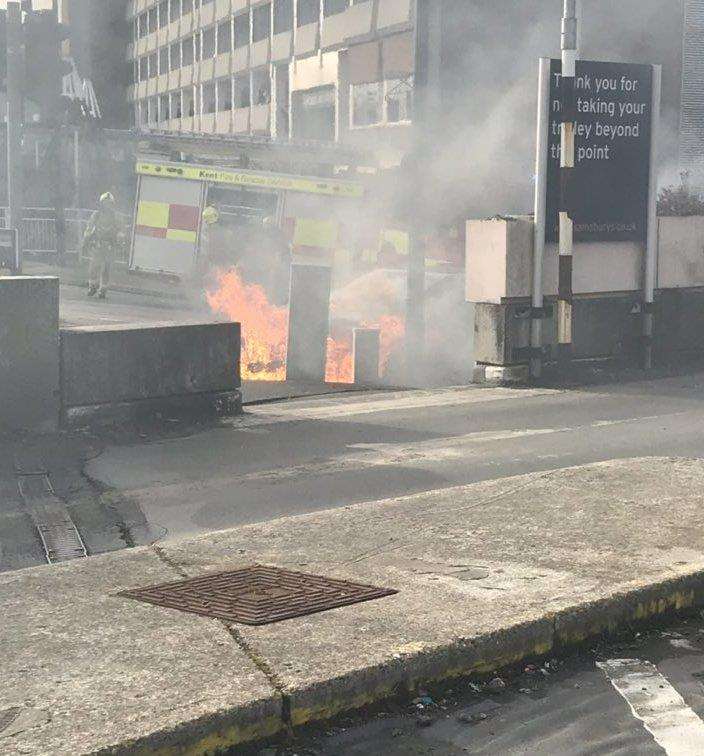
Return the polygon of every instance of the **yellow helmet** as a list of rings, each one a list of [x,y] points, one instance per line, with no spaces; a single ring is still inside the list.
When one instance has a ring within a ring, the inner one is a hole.
[[[219,213],[217,209],[213,206],[209,206],[204,209],[202,216],[203,220],[206,224],[211,225],[217,223],[219,219]]]

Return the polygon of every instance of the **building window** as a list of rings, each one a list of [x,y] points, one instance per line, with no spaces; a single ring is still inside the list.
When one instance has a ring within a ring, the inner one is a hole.
[[[158,74],[158,60],[157,53],[155,52],[148,56],[149,77],[156,77]]]
[[[195,114],[195,108],[193,90],[192,86],[182,90],[182,113],[189,117],[193,117]]]
[[[325,86],[309,90],[293,92],[291,100],[292,104],[291,125],[293,138],[308,139],[322,141],[334,141],[336,129],[336,95],[334,86]]]
[[[181,0],[170,0],[170,21],[173,22],[178,19],[181,15]]]
[[[176,70],[181,67],[181,42],[176,42],[170,45],[170,70],[172,71]]]
[[[155,125],[158,121],[158,101],[156,97],[153,97],[148,100],[148,125]]]
[[[250,79],[249,74],[235,76],[234,83],[234,108],[246,108],[250,106]]]
[[[168,94],[160,95],[159,102],[159,121],[163,123],[171,119],[170,108],[170,100]]]
[[[236,49],[247,46],[249,45],[250,33],[249,12],[235,17],[233,26],[234,32],[234,48]]]
[[[180,119],[182,115],[182,93],[179,91],[170,93],[170,110],[172,119]]]
[[[386,94],[385,98],[386,120],[387,123],[399,123],[410,122],[412,118],[413,90],[413,77],[407,79],[386,80],[385,87]]]
[[[284,33],[293,29],[293,0],[274,0],[273,17],[274,15],[273,24],[274,26],[273,30],[274,34]]]
[[[157,7],[155,6],[150,8],[148,12],[148,32],[152,33],[156,31],[158,27],[157,11]]]
[[[201,35],[197,32],[193,37],[194,56],[194,60],[201,60]]]
[[[211,114],[216,112],[216,97],[215,82],[211,81],[202,85],[202,92],[203,114]]]
[[[140,39],[146,36],[148,32],[148,24],[147,13],[143,13],[137,18],[138,24],[138,35]]]
[[[380,82],[357,84],[351,86],[351,102],[350,123],[352,128],[410,122],[412,115],[413,84],[412,79],[393,79]]]
[[[218,111],[223,112],[230,111],[232,108],[232,80],[229,78],[222,78],[217,81],[217,105]]]
[[[159,51],[159,74],[163,75],[169,71],[169,46],[164,46]]]
[[[158,18],[159,28],[163,28],[167,26],[170,22],[169,15],[169,4],[168,0],[163,0],[159,3],[158,10]]]
[[[252,91],[255,105],[266,105],[270,103],[271,99],[271,78],[268,67],[264,67],[252,71]]]
[[[206,29],[202,32],[202,59],[205,60],[214,57],[215,51],[216,30],[214,26]]]
[[[193,4],[193,0],[182,0],[182,15],[186,15],[192,12],[194,8]]]
[[[148,104],[146,100],[141,100],[138,104],[138,120],[140,126],[146,126],[148,123]]]
[[[138,63],[139,73],[139,81],[143,82],[147,80],[149,75],[148,72],[148,59],[146,56],[139,59]]]
[[[297,0],[297,24],[299,27],[305,25],[319,22],[320,14],[320,0]]]
[[[188,66],[193,64],[194,60],[194,37],[188,37],[182,41],[182,66]]]
[[[232,34],[232,26],[231,19],[229,19],[219,24],[217,31],[217,53],[220,55],[231,52]]]
[[[349,6],[349,0],[323,0],[323,11],[325,16],[331,16],[345,11]]]
[[[351,127],[361,127],[380,124],[383,119],[383,87],[382,82],[376,82],[351,85]]]
[[[261,41],[269,38],[271,34],[271,3],[254,8],[252,12],[252,38],[253,42]]]
[[[201,115],[201,106],[202,102],[201,93],[201,89],[198,85],[193,88],[194,106],[194,111],[196,116]]]

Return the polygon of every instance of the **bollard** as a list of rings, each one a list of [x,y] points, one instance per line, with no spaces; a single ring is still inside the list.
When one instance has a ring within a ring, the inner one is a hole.
[[[379,384],[380,356],[380,330],[374,329],[356,328],[353,332],[353,350],[354,384],[362,386],[374,386]]]
[[[329,333],[329,321],[331,278],[331,268],[323,266],[292,265],[291,277],[288,346],[287,365],[287,380],[321,383],[325,380],[327,341]]]

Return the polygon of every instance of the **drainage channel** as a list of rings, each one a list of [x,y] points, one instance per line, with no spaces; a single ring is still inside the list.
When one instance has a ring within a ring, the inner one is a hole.
[[[16,462],[16,470],[18,489],[26,510],[30,516],[40,536],[48,563],[54,563],[87,557],[87,549],[64,503],[55,493],[48,472],[39,466],[33,465],[31,469]]]

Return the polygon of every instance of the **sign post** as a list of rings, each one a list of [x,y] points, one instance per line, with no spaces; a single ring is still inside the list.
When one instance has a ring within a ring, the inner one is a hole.
[[[575,107],[574,146],[575,159],[566,195],[561,184],[563,109],[561,60],[549,61],[549,88],[545,82],[548,60],[541,62],[536,182],[536,215],[535,270],[541,271],[543,242],[556,244],[560,241],[560,212],[567,205],[575,242],[638,242],[644,249],[643,319],[645,366],[650,366],[652,358],[653,306],[657,250],[657,137],[660,105],[661,69],[657,66],[587,61],[577,61],[574,82]],[[533,275],[533,320],[543,317],[541,281]],[[531,354],[534,358],[533,375],[539,377],[540,324],[534,322]]]

